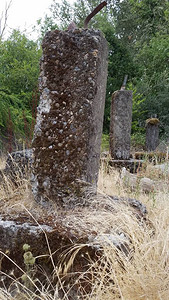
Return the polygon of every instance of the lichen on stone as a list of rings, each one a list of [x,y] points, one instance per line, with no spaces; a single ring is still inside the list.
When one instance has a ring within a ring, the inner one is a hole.
[[[150,124],[153,125],[158,125],[160,122],[158,118],[150,118],[146,120],[146,125]]]

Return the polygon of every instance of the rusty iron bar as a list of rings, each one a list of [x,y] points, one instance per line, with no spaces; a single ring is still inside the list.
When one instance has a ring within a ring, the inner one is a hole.
[[[108,2],[104,1],[98,5],[86,18],[84,22],[84,28],[87,29],[88,28],[88,24],[92,17],[93,18],[105,5],[106,7],[107,3]]]

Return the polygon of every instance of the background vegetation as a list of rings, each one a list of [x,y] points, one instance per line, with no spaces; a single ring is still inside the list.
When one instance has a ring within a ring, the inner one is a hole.
[[[157,116],[160,120],[161,128],[161,134],[166,138],[169,131],[169,124],[168,120],[169,114],[169,23],[169,2],[166,0],[115,0],[113,1],[107,0],[107,6],[97,15],[92,20],[88,26],[102,30],[109,44],[109,59],[107,88],[104,121],[104,133],[109,133],[110,110],[111,96],[114,91],[120,89],[125,75],[128,74],[128,88],[133,90],[133,112],[132,133],[139,138],[144,132],[144,128],[145,120],[152,116]],[[50,8],[51,14],[43,19],[38,20],[35,30],[39,30],[40,34],[37,42],[29,40],[25,35],[18,31],[14,31],[7,40],[0,39],[0,136],[6,138],[24,138],[31,139],[32,130],[33,126],[34,112],[38,96],[37,92],[39,69],[39,62],[41,54],[40,42],[46,31],[57,28],[62,29],[66,29],[69,23],[74,20],[78,27],[82,27],[85,18],[95,6],[99,4],[100,0],[76,0],[72,6],[65,0],[60,3],[54,0]]]

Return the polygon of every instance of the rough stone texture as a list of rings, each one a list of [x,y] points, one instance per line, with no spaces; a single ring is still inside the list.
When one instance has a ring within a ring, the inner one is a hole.
[[[124,90],[120,90],[115,92],[114,92],[112,96],[111,108],[110,123],[110,153],[113,159],[116,159],[125,160],[130,158],[130,145],[131,133],[132,111],[132,91]]]
[[[141,190],[142,192],[149,193],[155,191],[155,182],[149,178],[145,177],[141,178],[141,179],[136,175],[132,174],[128,171],[127,171],[125,167],[123,167],[121,173],[121,178],[124,185],[126,187],[132,190]]]
[[[147,210],[145,205],[143,204],[139,201],[133,198],[117,197],[113,196],[109,196],[113,201],[117,201],[125,204],[129,206],[135,210],[133,212],[139,216],[140,217],[146,219]]]
[[[168,153],[169,155],[169,141],[160,141],[158,147],[157,145],[156,151],[161,152],[165,152],[167,154]]]
[[[138,185],[138,179],[137,175],[131,174],[128,170],[127,171],[125,167],[123,167],[121,173],[121,178],[123,183],[125,187],[130,188],[132,190],[133,190],[137,189]]]
[[[157,147],[159,144],[159,121],[158,119],[152,118],[153,119],[148,119],[148,121],[146,125],[146,150],[149,151],[154,151]],[[157,122],[151,122],[151,120],[158,120]]]
[[[41,95],[34,135],[33,145],[34,149],[34,163],[33,192],[37,201],[43,202],[44,200],[51,199],[59,204],[67,203],[67,200],[72,196],[72,201],[82,196],[84,191],[88,190],[89,186],[95,191],[98,177],[101,137],[103,120],[105,97],[107,74],[107,43],[99,30],[88,30],[76,29],[73,31],[59,31],[57,30],[47,33],[43,41],[43,56],[41,61],[40,90]]]
[[[165,173],[169,174],[169,162],[167,162],[165,163],[160,165],[156,165],[154,168],[158,170],[160,170],[164,173]]]
[[[60,219],[57,223],[51,216],[44,220],[42,225],[42,220],[38,220],[39,226],[37,223],[27,216],[21,214],[17,216],[3,216],[0,220],[0,256],[1,264],[0,277],[4,279],[0,283],[0,287],[9,287],[16,278],[20,278],[23,274],[15,264],[16,264],[26,272],[26,268],[24,264],[23,253],[24,255],[23,246],[26,242],[31,247],[31,251],[34,257],[45,255],[36,259],[35,270],[34,272],[37,279],[45,284],[48,276],[52,285],[54,269],[49,255],[50,251],[53,253],[53,262],[58,266],[61,259],[61,253],[77,242],[81,242],[82,239],[85,244],[87,237],[79,236],[75,228],[68,228],[60,223]],[[93,248],[86,245],[77,257],[73,266],[73,272],[76,273],[87,270],[87,263],[88,255],[94,258],[96,252]],[[70,283],[71,280],[68,275],[65,279],[66,285],[65,290],[67,286],[67,279]],[[50,249],[48,247],[46,238],[47,237]],[[76,280],[75,276],[72,275],[72,279]],[[75,299],[69,295],[71,300]],[[8,274],[12,274],[10,278],[9,278]],[[10,258],[8,259],[5,255],[6,255]]]
[[[141,191],[146,192],[144,193],[149,193],[154,191],[155,189],[155,182],[149,178],[144,177],[144,179],[143,177],[140,181],[140,187]]]
[[[19,278],[23,275],[17,265],[25,271],[25,267],[23,257],[23,246],[25,243],[30,245],[33,256],[37,257],[35,267],[35,278],[38,278],[43,285],[47,275],[52,284],[53,272],[53,266],[49,255],[51,250],[54,265],[58,267],[62,260],[63,269],[60,270],[61,279],[63,277],[65,291],[69,290],[68,282],[72,281],[76,293],[78,289],[75,284],[76,280],[82,272],[87,272],[88,267],[90,271],[90,261],[97,259],[102,256],[102,246],[108,242],[109,245],[113,245],[122,251],[127,255],[130,249],[130,241],[127,237],[126,232],[123,232],[122,228],[119,224],[122,209],[127,206],[136,217],[140,225],[147,221],[146,217],[147,213],[146,207],[140,202],[134,199],[121,198],[110,196],[98,195],[95,199],[96,203],[90,202],[89,207],[76,208],[72,210],[56,210],[52,209],[47,212],[44,208],[42,213],[33,210],[30,215],[25,212],[18,212],[11,209],[5,214],[0,214],[0,256],[1,264],[0,277],[2,272],[5,281],[0,281],[0,288],[4,283],[7,288],[11,282],[7,275],[13,274],[14,278]],[[75,258],[71,260],[73,265],[69,264],[68,274],[64,274],[64,267],[68,266],[68,262],[72,254],[76,253]],[[74,252],[69,251],[75,246]],[[4,254],[9,255],[10,261]],[[76,252],[79,244],[80,250]],[[68,299],[76,299],[74,296]],[[88,279],[86,285],[89,286]],[[16,264],[12,263],[12,259]],[[66,251],[69,253],[67,256]]]
[[[166,162],[160,165],[151,166],[152,171],[155,170],[159,173],[159,175],[169,176],[169,161],[166,161]]]

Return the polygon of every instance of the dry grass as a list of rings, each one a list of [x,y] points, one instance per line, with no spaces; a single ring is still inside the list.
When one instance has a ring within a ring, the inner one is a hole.
[[[25,179],[21,181],[18,176],[17,184],[19,185],[15,185],[13,181],[8,178],[7,176],[3,175],[3,183],[0,184],[0,206],[1,214],[5,214],[10,215],[19,213],[24,212],[25,212],[25,208],[32,212],[34,211],[38,214],[40,213],[41,209],[36,203],[34,200],[31,190],[30,183],[29,181]]]
[[[118,172],[114,170],[109,170],[109,174],[102,165],[100,172],[98,187],[101,193],[105,193],[109,195],[128,196],[138,199],[147,206],[148,216],[153,226],[153,230],[148,226],[142,226],[138,220],[127,207],[121,206],[106,213],[103,209],[99,216],[99,220],[97,209],[90,212],[87,208],[79,213],[78,217],[73,219],[79,229],[82,224],[82,214],[83,216],[83,224],[87,224],[90,228],[104,235],[104,239],[99,240],[99,244],[102,249],[104,255],[95,262],[90,261],[90,267],[89,271],[91,275],[88,280],[91,287],[91,291],[87,293],[83,292],[78,299],[95,300],[116,300],[120,299],[125,300],[169,300],[169,199],[169,195],[167,191],[160,191],[148,194],[143,194],[138,191],[132,192],[124,188]],[[0,203],[1,209],[10,211],[10,207],[22,201],[26,208],[33,211],[37,209],[37,205],[34,202],[31,194],[29,182],[25,180],[22,184],[17,187],[7,180],[5,186],[1,186],[0,193]],[[34,292],[26,291],[23,286],[15,296],[5,289],[0,289],[0,299],[4,300],[35,299],[54,300],[59,300],[58,293],[58,286],[62,285],[59,280],[57,287],[53,287],[52,294],[42,286],[38,298]],[[113,226],[120,229],[129,239],[129,255],[125,255],[123,251],[118,250],[110,240],[104,233]],[[75,245],[70,252],[68,265],[72,264],[75,256],[84,245]],[[79,280],[86,278],[86,274],[79,274]],[[65,219],[70,225],[71,219],[71,214]],[[66,292],[62,299],[69,299]],[[95,205],[100,202],[101,198],[95,201]],[[168,184],[167,178],[165,178],[166,184]],[[69,268],[65,268],[69,273]]]
[[[125,228],[132,238],[132,243],[134,246],[134,253],[133,257],[130,261],[119,252],[119,256],[124,268],[121,268],[119,262],[116,258],[116,250],[112,246],[104,247],[104,256],[103,261],[105,264],[105,271],[103,274],[101,268],[96,276],[100,275],[97,287],[95,288],[93,298],[89,297],[88,299],[114,299],[135,300],[139,299],[150,300],[167,300],[169,297],[169,194],[162,192],[157,192],[159,193],[149,195],[138,193],[136,198],[146,204],[149,214],[149,218],[154,226],[154,234],[151,235],[148,228],[142,230],[134,219],[128,215],[124,215],[126,224]],[[100,178],[100,185],[110,193],[112,190],[117,193],[119,193],[119,188],[118,183],[119,179],[117,175],[115,182],[112,179],[116,177],[111,174],[106,174],[106,177],[102,176]],[[121,185],[120,192],[126,196],[126,192]],[[129,196],[136,196],[132,194]]]
[[[0,169],[4,169],[5,168],[6,158],[5,156],[0,156]]]

